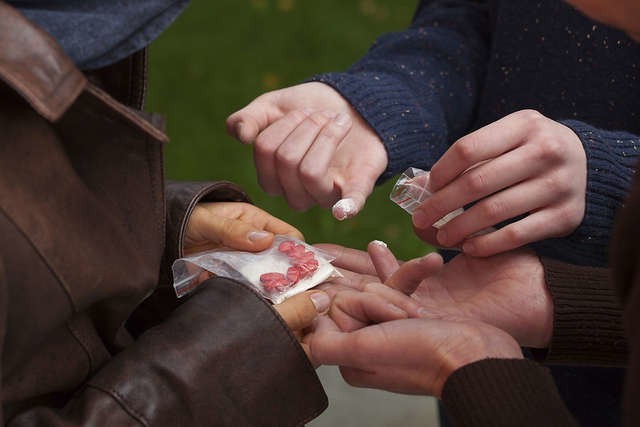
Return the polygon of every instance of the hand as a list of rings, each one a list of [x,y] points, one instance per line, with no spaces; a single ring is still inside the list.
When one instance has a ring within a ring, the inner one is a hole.
[[[364,291],[369,287],[384,281],[387,287],[392,287],[410,295],[418,286],[422,280],[439,272],[443,263],[442,258],[436,253],[431,253],[423,257],[414,259],[404,263],[397,260],[384,242],[372,240],[369,244],[366,252],[334,244],[316,244],[315,246],[331,255],[334,259],[331,263],[339,269],[343,277],[334,279],[321,287],[331,294],[349,288]]]
[[[462,243],[462,251],[473,256],[488,256],[519,247],[528,243],[548,238],[566,236],[576,229],[584,217],[587,179],[587,159],[579,137],[569,128],[534,111],[524,110],[509,115],[458,140],[433,166],[430,177],[430,189],[434,194],[414,212],[413,221],[417,234],[427,241],[432,233],[431,225],[448,213],[473,202],[478,203],[440,228],[436,236],[437,242],[432,242],[449,248]],[[525,217],[498,230],[477,236],[473,235],[504,221],[524,214]]]
[[[318,315],[326,312],[330,308],[331,298],[324,292],[312,290],[295,295],[274,307],[285,322],[297,338],[307,355],[310,356],[309,348],[306,343],[301,342],[303,331],[311,326],[313,321]]]
[[[553,301],[547,288],[542,265],[533,251],[521,249],[485,258],[476,258],[461,253],[440,269],[441,259],[436,253],[400,264],[388,248],[381,245],[369,245],[369,253],[332,245],[323,245],[322,249],[337,257],[333,264],[345,271],[352,271],[348,277],[348,284],[361,290],[363,282],[369,281],[377,274],[382,282],[411,296],[421,307],[418,316],[462,318],[486,323],[502,329],[514,337],[523,346],[543,348],[548,346],[553,332]],[[368,288],[372,292],[376,292],[376,288]]]
[[[312,333],[305,338],[310,350],[312,362],[317,365],[324,364],[339,365],[343,378],[350,384],[355,386],[377,388],[399,393],[422,394],[440,397],[444,384],[452,372],[472,362],[487,358],[523,358],[517,342],[505,332],[484,323],[453,319],[401,319],[368,326],[351,332],[345,331],[328,316],[320,316]],[[374,311],[369,305],[378,303],[372,299],[361,299],[359,303],[351,304],[355,316]],[[351,296],[359,295],[353,291]]]
[[[385,170],[387,163],[386,149],[374,131],[337,91],[322,83],[311,82],[264,94],[227,119],[227,131],[242,143],[254,143],[254,159],[261,187],[268,193],[274,195],[284,195],[289,205],[296,210],[304,210],[316,205],[327,207],[333,206],[333,215],[340,220],[355,215],[362,209],[378,178]]]
[[[185,253],[191,253],[222,246],[234,249],[254,252],[264,250],[271,246],[276,234],[287,235],[303,240],[303,236],[296,228],[258,208],[251,204],[240,202],[220,202],[216,203],[201,203],[195,207],[189,219],[185,236]]]

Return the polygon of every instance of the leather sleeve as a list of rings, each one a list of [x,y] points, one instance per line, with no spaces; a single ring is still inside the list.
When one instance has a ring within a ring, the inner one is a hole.
[[[295,338],[271,306],[248,287],[228,279],[214,278],[206,282],[162,323],[141,335],[136,343],[119,354],[94,375],[69,403],[59,411],[36,406],[12,419],[8,425],[15,427],[42,425],[71,426],[149,426],[160,427],[191,426],[252,426],[300,426],[315,417],[327,407],[327,399],[313,368]]]
[[[134,312],[127,323],[127,328],[134,336],[138,336],[141,332],[161,322],[174,309],[180,304],[181,300],[177,299],[172,283],[171,264],[177,259],[183,256],[183,245],[184,235],[189,218],[195,206],[200,202],[232,201],[245,202],[250,202],[249,197],[241,188],[234,184],[226,181],[210,182],[186,182],[168,181],[166,185],[166,240],[158,285],[154,292]]]
[[[233,201],[250,202],[249,197],[240,187],[228,181],[208,182],[183,182],[169,181],[166,185],[166,232],[165,262],[162,270],[169,272],[172,261],[183,256],[183,240],[188,220],[195,206],[200,202],[228,202]]]

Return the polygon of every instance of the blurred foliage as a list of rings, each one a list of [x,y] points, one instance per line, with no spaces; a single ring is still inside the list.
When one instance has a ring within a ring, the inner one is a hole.
[[[343,70],[365,53],[377,37],[386,32],[402,30],[409,24],[416,2],[391,0],[217,0],[213,1],[193,0],[191,6],[152,46],[150,52],[150,79],[147,109],[167,115],[171,141],[167,147],[167,178],[193,180],[231,180],[244,187],[257,205],[299,228],[309,242],[333,242],[362,249],[373,239],[385,240],[400,259],[423,255],[430,249],[413,234],[409,215],[393,204],[388,197],[392,182],[377,188],[360,216],[343,222],[335,221],[328,210],[315,208],[303,213],[291,211],[282,198],[268,196],[259,189],[253,164],[251,147],[241,145],[226,134],[224,123],[226,117],[266,91],[295,84],[316,73]]]

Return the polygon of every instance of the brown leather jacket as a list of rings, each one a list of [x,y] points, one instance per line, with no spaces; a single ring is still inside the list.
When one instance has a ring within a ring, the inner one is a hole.
[[[0,0],[0,338],[3,415],[5,425],[108,426],[279,426],[300,425],[317,415],[328,405],[316,374],[299,345],[275,311],[252,290],[236,282],[220,278],[207,281],[192,297],[177,301],[167,279],[167,265],[180,254],[185,221],[197,200],[246,200],[246,195],[231,183],[174,183],[164,186],[162,171],[162,148],[167,139],[156,116],[146,117],[139,110],[144,88],[134,74],[144,70],[140,55],[92,75],[90,80],[76,68],[54,40]]]

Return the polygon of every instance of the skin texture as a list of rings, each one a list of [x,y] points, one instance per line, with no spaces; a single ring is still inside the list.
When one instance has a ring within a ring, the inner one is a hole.
[[[323,83],[311,82],[263,94],[242,109],[229,116],[226,123],[229,134],[240,141],[254,146],[254,159],[260,185],[270,195],[284,195],[291,208],[302,211],[316,205],[329,208],[341,200],[353,208],[346,212],[341,209],[333,209],[334,216],[340,220],[355,215],[362,209],[378,178],[387,166],[387,155],[384,146],[376,134],[338,92]]]
[[[335,245],[323,245],[322,248],[337,257],[333,264],[342,269],[345,277],[333,283],[334,290],[329,285],[322,289],[333,295],[346,289],[358,290],[378,294],[402,309],[411,317],[453,318],[486,323],[503,330],[515,338],[520,345],[543,348],[548,346],[553,332],[553,302],[544,279],[544,271],[538,257],[530,250],[520,250],[485,258],[474,258],[462,253],[445,265],[437,253],[403,263],[400,267],[394,256],[387,248],[370,245],[368,253]],[[406,302],[379,284],[374,285],[377,276],[388,287],[392,287],[411,297],[414,302],[418,304],[418,308]]]
[[[188,222],[185,237],[185,254],[224,246],[232,249],[255,252],[267,249],[272,244],[276,234],[287,235],[303,240],[302,234],[294,227],[251,204],[238,202],[221,202],[217,203],[202,203],[196,206]]]
[[[248,203],[233,202],[222,202],[218,203],[203,203],[196,206],[189,220],[185,236],[185,254],[224,246],[232,249],[255,252],[264,250],[271,246],[276,234],[291,236],[298,239],[303,239],[302,235],[297,229],[262,210]],[[302,331],[309,327],[318,314],[326,312],[330,305],[330,296],[324,292],[318,291],[307,291],[293,297],[274,307],[297,337],[302,337]],[[198,280],[203,281],[210,277],[211,273],[203,272]],[[308,347],[302,343],[304,350],[308,353]]]
[[[532,110],[524,110],[509,115],[458,140],[433,166],[430,177],[430,190],[434,194],[417,208],[413,216],[414,227],[421,238],[443,247],[461,247],[465,253],[475,256],[488,256],[507,251],[535,241],[569,235],[578,227],[584,217],[587,179],[587,160],[581,141],[571,129]],[[446,214],[471,203],[476,204],[440,228],[436,235],[436,241],[431,240],[434,232],[431,225]],[[524,214],[523,218],[497,230],[489,228],[495,225]]]
[[[304,338],[310,349],[311,359],[314,364],[324,364],[339,365],[343,379],[353,386],[375,388],[401,393],[433,395],[439,397],[447,378],[456,370],[465,365],[488,357],[521,358],[522,354],[516,341],[506,333],[490,325],[453,318],[402,318],[398,312],[393,320],[394,311],[386,308],[376,295],[368,292],[345,291],[335,296],[334,307],[339,304],[341,316],[337,316],[332,307],[331,316],[320,316],[314,325],[314,331]],[[384,322],[376,323],[381,318],[386,318]]]

